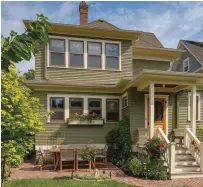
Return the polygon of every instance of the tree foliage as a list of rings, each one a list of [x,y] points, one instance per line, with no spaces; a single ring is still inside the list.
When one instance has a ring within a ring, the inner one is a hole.
[[[35,70],[31,69],[29,69],[28,72],[26,72],[22,75],[25,76],[26,80],[34,80],[35,78]]]
[[[14,31],[13,30],[10,32],[10,36],[6,38],[3,36],[1,36],[1,68],[7,72],[11,63],[18,63],[23,60],[27,60],[28,61],[31,59],[32,55],[37,53],[36,46],[36,44],[44,44],[48,42],[48,31],[52,25],[48,22],[48,18],[44,16],[41,14],[37,14],[37,21],[30,24],[30,29],[26,30],[23,34],[19,35]]]
[[[14,66],[10,66],[9,71],[2,73],[2,93],[1,97],[2,103],[2,109],[1,113],[2,117],[1,131],[2,139],[2,156],[8,157],[13,165],[17,165],[21,162],[24,155],[28,153],[28,151],[32,148],[34,141],[30,137],[35,134],[35,132],[43,130],[43,125],[42,127],[43,122],[48,118],[48,114],[41,114],[40,111],[42,106],[39,102],[38,98],[32,96],[32,92],[28,87],[24,85],[23,81],[23,77],[18,75]]]

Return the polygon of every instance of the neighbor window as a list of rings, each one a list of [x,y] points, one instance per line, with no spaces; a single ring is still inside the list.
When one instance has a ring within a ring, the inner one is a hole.
[[[50,59],[50,65],[55,66],[65,66],[65,40],[59,39],[50,39],[49,43]]]
[[[88,68],[96,68],[101,69],[101,59],[102,47],[102,43],[94,42],[89,42],[87,43],[88,47]]]
[[[119,69],[119,44],[114,44],[106,43],[105,45],[106,61],[106,69]]]
[[[119,120],[119,100],[117,99],[107,99],[106,102],[106,121],[109,122],[118,122]]]
[[[124,96],[122,99],[122,108],[124,108],[128,106],[128,100],[127,96]]]
[[[91,114],[95,113],[96,114],[100,116],[102,116],[102,114],[101,110],[102,112],[101,107],[101,99],[88,99],[88,113]]]
[[[200,94],[197,94],[196,99],[196,120],[200,120]],[[188,120],[191,120],[192,108],[192,101],[191,94],[189,94],[188,103]]]
[[[79,114],[83,114],[83,99],[81,98],[70,98],[70,115],[73,114],[77,114],[75,113]]]
[[[50,100],[50,110],[54,112],[54,113],[55,114],[51,115],[50,120],[53,121],[64,121],[64,98],[60,97],[51,97]]]
[[[183,72],[189,72],[189,58],[190,57],[186,58],[183,62]]]
[[[70,67],[83,68],[84,66],[84,42],[82,41],[76,41],[70,40],[69,43],[69,65]]]

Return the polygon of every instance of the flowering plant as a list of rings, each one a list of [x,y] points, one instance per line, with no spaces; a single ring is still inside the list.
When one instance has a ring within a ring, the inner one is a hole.
[[[194,139],[193,141],[192,139],[191,144],[194,148],[194,149],[199,151],[199,149],[196,145],[196,143]]]
[[[144,149],[146,152],[150,160],[159,160],[163,157],[166,150],[166,142],[161,140],[159,137],[155,136],[153,138],[149,138],[145,144]]]

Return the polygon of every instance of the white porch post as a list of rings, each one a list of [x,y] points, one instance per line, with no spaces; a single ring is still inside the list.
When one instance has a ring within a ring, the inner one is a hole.
[[[149,137],[152,138],[154,134],[154,83],[150,83],[149,90],[149,101],[150,107],[149,105],[150,109],[150,113],[149,124]]]
[[[191,123],[192,131],[196,136],[196,85],[193,85],[191,89]]]

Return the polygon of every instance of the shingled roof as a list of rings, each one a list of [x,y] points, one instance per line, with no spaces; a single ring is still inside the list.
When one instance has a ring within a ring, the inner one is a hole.
[[[138,31],[142,33],[138,41],[136,41],[135,45],[138,47],[145,47],[149,48],[149,47],[153,48],[154,47],[158,48],[162,48],[164,47],[158,39],[153,33]],[[112,24],[105,20],[101,19],[97,19],[97,20],[91,22],[85,25],[80,25],[83,27],[93,28],[97,28],[111,30],[123,30],[125,29],[121,29]]]
[[[181,40],[181,42],[192,55],[196,58],[199,63],[203,66],[203,42],[193,41],[185,40]]]

